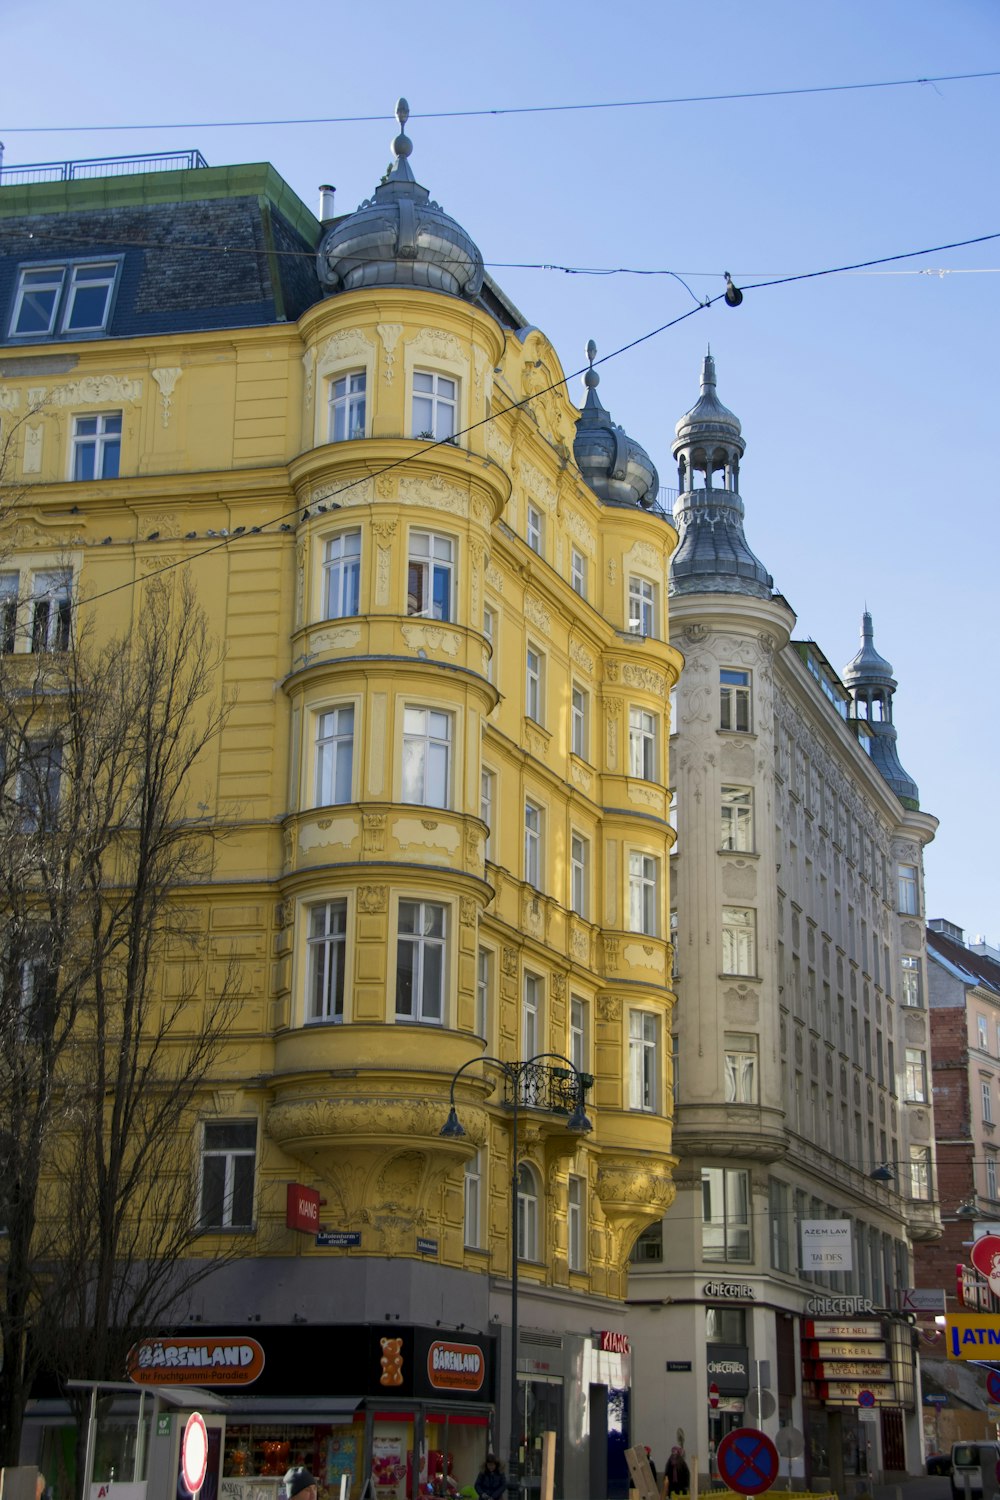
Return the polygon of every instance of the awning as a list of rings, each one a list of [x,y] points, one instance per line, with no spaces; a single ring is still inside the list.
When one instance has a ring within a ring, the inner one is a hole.
[[[227,1419],[236,1422],[294,1421],[303,1417],[313,1418],[318,1423],[345,1423],[353,1418],[363,1398],[359,1396],[351,1398],[319,1397],[257,1397],[232,1394],[226,1398]]]

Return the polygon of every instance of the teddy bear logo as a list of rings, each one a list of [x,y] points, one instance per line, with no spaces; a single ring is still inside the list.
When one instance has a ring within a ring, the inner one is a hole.
[[[402,1347],[403,1341],[402,1337],[390,1338],[383,1337],[380,1341],[382,1353],[381,1358],[382,1372],[380,1378],[380,1385],[393,1387],[401,1385],[403,1380],[402,1371]]]

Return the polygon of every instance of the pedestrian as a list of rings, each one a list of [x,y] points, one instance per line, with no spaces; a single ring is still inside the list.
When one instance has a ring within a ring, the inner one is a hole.
[[[652,1458],[650,1446],[645,1444],[644,1449],[654,1483],[656,1483],[658,1478],[655,1463]]]
[[[500,1500],[507,1487],[507,1482],[502,1465],[493,1453],[487,1453],[483,1466],[476,1478],[474,1487],[479,1500]]]
[[[317,1500],[318,1492],[318,1482],[308,1469],[304,1467],[292,1467],[286,1473],[283,1480],[285,1496],[285,1500]]]
[[[667,1496],[690,1493],[690,1471],[683,1454],[679,1446],[673,1446],[666,1464]]]

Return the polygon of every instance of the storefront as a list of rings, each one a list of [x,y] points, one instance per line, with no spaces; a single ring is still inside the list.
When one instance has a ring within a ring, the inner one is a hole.
[[[377,1500],[416,1500],[429,1494],[449,1496],[471,1489],[488,1447],[493,1446],[495,1341],[489,1336],[463,1330],[456,1333],[393,1323],[381,1325],[312,1325],[223,1329],[145,1340],[134,1349],[130,1373],[137,1388],[154,1394],[144,1460],[136,1479],[146,1482],[146,1500],[186,1500],[179,1471],[180,1440],[187,1412],[199,1406],[199,1392],[208,1392],[223,1410],[205,1414],[209,1430],[209,1470],[200,1500],[278,1500],[281,1477],[291,1465],[303,1465],[317,1476],[322,1500],[359,1500],[370,1475]],[[50,1401],[35,1443],[38,1456],[65,1450],[66,1417],[58,1418]],[[111,1431],[99,1430],[94,1480],[110,1479],[106,1455],[119,1451]],[[119,1398],[114,1411],[115,1432],[127,1433],[136,1421]]]

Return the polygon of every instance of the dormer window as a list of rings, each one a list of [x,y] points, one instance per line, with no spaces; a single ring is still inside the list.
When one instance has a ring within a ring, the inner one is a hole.
[[[77,261],[22,267],[19,274],[9,332],[12,338],[35,339],[100,333],[106,331],[120,260],[105,261]]]

